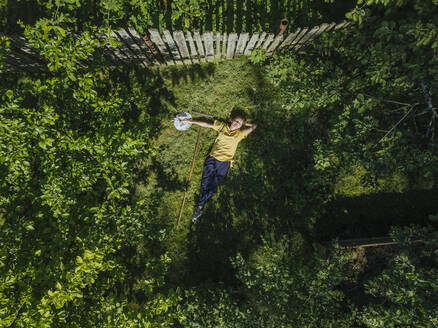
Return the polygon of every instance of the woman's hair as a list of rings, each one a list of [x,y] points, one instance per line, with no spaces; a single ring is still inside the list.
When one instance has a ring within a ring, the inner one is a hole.
[[[239,107],[234,107],[230,114],[230,117],[232,120],[238,117],[242,118],[244,122],[243,123],[247,122],[246,121],[246,114],[244,110]]]

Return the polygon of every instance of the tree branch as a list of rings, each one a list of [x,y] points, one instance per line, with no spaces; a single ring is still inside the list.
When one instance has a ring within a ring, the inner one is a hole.
[[[426,136],[427,138],[430,134],[431,141],[432,140],[434,139],[435,129],[435,121],[437,114],[434,107],[433,107],[430,95],[425,84],[423,78],[421,81],[421,86],[425,100],[428,106],[426,110],[421,113],[433,112],[432,113],[431,118],[427,129]]]
[[[408,115],[419,103],[415,103],[417,104],[411,105],[411,107],[403,117],[387,132],[373,147],[374,148],[376,146],[384,139],[400,124]]]
[[[385,102],[397,104],[405,106],[411,106],[411,104],[405,103],[400,102],[392,100],[383,99],[381,99]],[[363,95],[371,98],[377,99],[379,99],[375,97],[368,94],[362,93]]]
[[[18,318],[20,314],[21,310],[25,304],[26,303],[22,303],[19,308],[18,307],[17,313],[14,319],[12,320],[7,328],[9,328],[13,327],[14,324]]]

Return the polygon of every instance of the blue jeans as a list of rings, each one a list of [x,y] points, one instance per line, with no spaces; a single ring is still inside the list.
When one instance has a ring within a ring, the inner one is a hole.
[[[230,167],[231,161],[219,161],[213,157],[208,156],[204,163],[203,173],[201,183],[200,195],[198,205],[203,207],[212,196],[216,190],[219,184],[225,177]]]

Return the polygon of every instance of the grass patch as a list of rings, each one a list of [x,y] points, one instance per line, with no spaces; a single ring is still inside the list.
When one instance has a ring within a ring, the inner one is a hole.
[[[172,67],[163,71],[163,76],[168,88],[172,90],[175,101],[172,107],[172,114],[186,111],[190,112],[196,111],[212,115],[221,119],[226,119],[235,105],[244,108],[251,118],[253,112],[257,106],[258,99],[263,96],[263,82],[257,70],[243,60],[227,61],[215,64],[194,65],[188,68],[184,67]],[[171,223],[176,220],[183,195],[183,190],[188,177],[199,127],[193,125],[188,131],[178,131],[173,127],[173,115],[163,125],[162,132],[156,143],[156,148],[158,152],[154,165],[157,174],[148,182],[164,193],[163,201],[159,213]],[[185,226],[190,220],[202,173],[203,163],[208,154],[216,136],[216,132],[210,129],[202,129],[199,150],[182,222]],[[236,158],[236,162],[240,161],[242,148],[246,141],[243,141],[238,150]],[[230,173],[238,169],[233,167]],[[147,195],[146,189],[144,195]]]

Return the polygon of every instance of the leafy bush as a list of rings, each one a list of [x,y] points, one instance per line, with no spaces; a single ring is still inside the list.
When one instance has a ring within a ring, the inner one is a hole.
[[[275,57],[266,70],[269,79],[280,88],[285,109],[294,113],[303,109],[311,112],[322,121],[318,127],[324,131],[315,141],[315,168],[322,171],[336,171],[341,168],[362,166],[366,171],[362,182],[373,186],[394,175],[410,177],[411,185],[428,176],[429,183],[422,181],[417,187],[431,186],[438,170],[437,149],[429,124],[435,115],[427,100],[430,95],[436,95],[438,84],[435,74],[431,74],[438,66],[435,49],[437,45],[432,36],[438,29],[438,22],[435,16],[428,15],[428,10],[437,6],[430,1],[392,2],[381,2],[387,7],[383,13],[379,8],[367,7],[362,16],[364,23],[332,34],[323,35],[315,45],[306,49],[304,56],[285,51]]]
[[[147,105],[154,93],[134,93],[121,84],[108,78],[112,73],[105,68],[96,52],[100,42],[86,32],[77,38],[60,27],[41,21],[34,27],[26,27],[26,36],[47,60],[51,73],[46,76],[16,78],[9,76],[9,83],[3,85],[0,124],[0,205],[2,216],[0,236],[2,327],[14,322],[17,327],[95,326],[96,321],[110,327],[171,325],[179,319],[180,311],[175,308],[180,296],[178,290],[157,291],[162,287],[169,260],[155,245],[167,237],[162,225],[155,221],[157,196],[134,200],[132,184],[139,169],[138,162],[155,156],[150,140],[156,132],[156,122],[143,113],[143,120],[138,120],[141,110],[149,111]],[[126,258],[130,248],[135,248],[150,243],[148,256],[136,266]],[[137,299],[131,294],[132,290],[143,290],[142,299]],[[86,60],[88,64],[85,70],[82,62]],[[151,86],[146,83],[142,87],[146,89]]]

